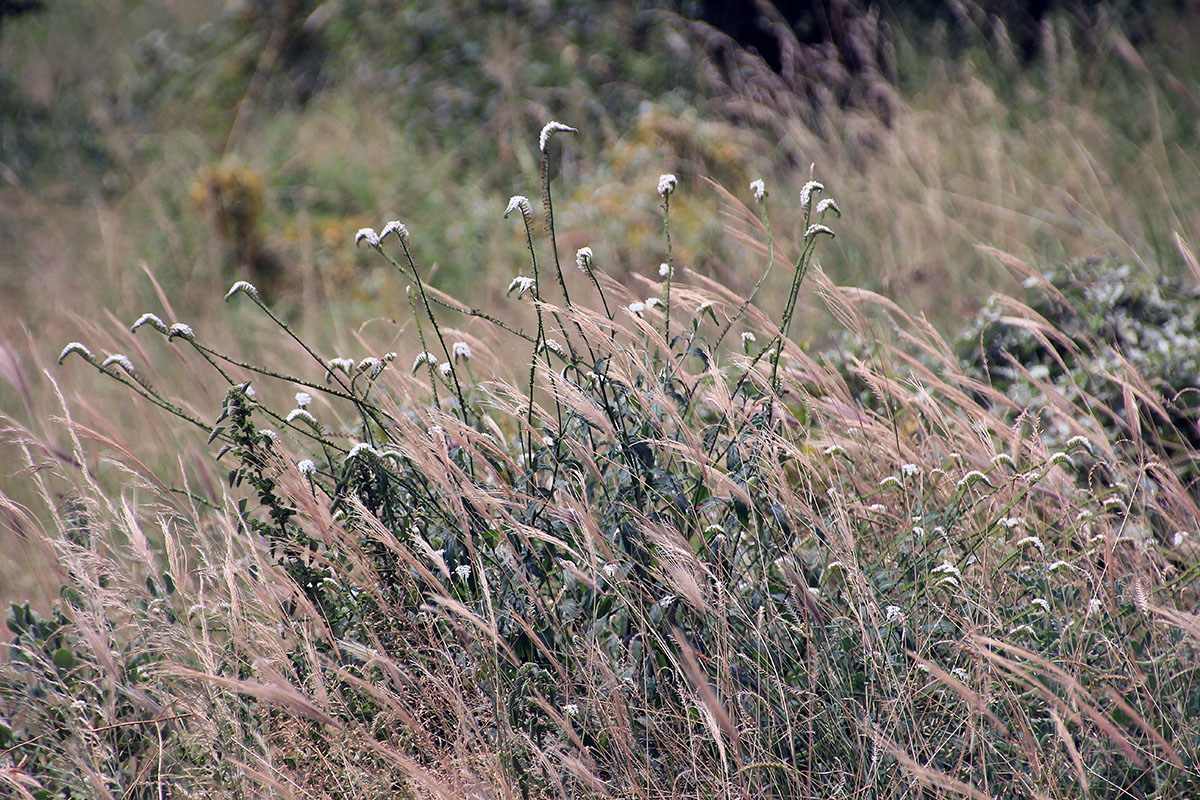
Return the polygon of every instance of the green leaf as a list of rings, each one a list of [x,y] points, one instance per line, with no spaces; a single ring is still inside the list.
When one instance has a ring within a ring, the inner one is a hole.
[[[52,660],[57,667],[62,670],[68,670],[75,666],[78,662],[73,652],[67,648],[63,647],[55,651],[52,656]]]

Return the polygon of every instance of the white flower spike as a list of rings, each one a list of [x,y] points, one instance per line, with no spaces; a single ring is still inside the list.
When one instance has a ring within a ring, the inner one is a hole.
[[[355,245],[358,245],[365,239],[370,245],[379,246],[380,242],[380,236],[371,228],[364,227],[357,231],[355,237]]]
[[[816,181],[809,181],[802,187],[800,195],[800,204],[802,209],[807,209],[810,203],[813,192],[824,190],[824,185]]]
[[[128,373],[132,375],[136,373],[135,367],[130,359],[123,354],[112,354],[105,359],[101,364],[102,368],[106,368],[115,364],[120,366]]]
[[[466,341],[456,341],[452,347],[452,355],[454,359],[470,360],[472,356],[471,346]]]
[[[77,340],[68,344],[61,352],[58,358],[57,363],[62,364],[66,357],[73,352],[79,353],[81,357],[91,363],[95,363],[95,358],[89,349]]]
[[[824,225],[820,224],[814,224],[808,228],[805,234],[806,239],[811,238],[823,233],[831,236],[831,237],[836,235],[831,229]]]
[[[394,234],[403,241],[409,240],[409,233],[407,227],[398,220],[394,220],[387,223],[378,236],[380,242],[390,234]]]
[[[555,133],[559,132],[578,133],[577,129],[568,126],[562,123],[555,121],[549,121],[543,128],[540,134],[539,141],[539,148],[542,153],[546,154],[550,138]]]
[[[535,285],[534,279],[524,276],[517,276],[510,283],[506,292],[506,296],[516,290],[518,298],[531,291]]]
[[[677,177],[673,174],[661,174],[658,180],[657,193],[665,199],[674,192],[677,186]]]
[[[761,178],[750,182],[750,189],[756,201],[761,202],[767,196],[767,192],[765,188],[765,183]]]
[[[244,292],[255,300],[261,299],[259,293],[256,287],[247,281],[242,280],[233,284],[226,294],[224,299],[227,303],[232,297],[240,292]]]
[[[145,313],[139,317],[137,321],[131,326],[130,331],[135,332],[144,325],[149,325],[157,330],[161,333],[167,333],[168,329],[164,322],[156,315],[152,313]]]
[[[840,218],[842,213],[835,200],[831,198],[821,200],[816,206],[814,211],[818,214],[823,214],[832,209]]]
[[[515,195],[510,198],[504,214],[506,218],[515,211],[519,211],[526,220],[532,217],[532,208],[529,199],[522,195]]]
[[[173,323],[167,331],[169,338],[179,337],[189,340],[194,339],[194,332],[190,325],[183,323]]]
[[[589,247],[583,247],[578,250],[576,254],[576,265],[581,271],[588,272],[590,268],[593,258],[593,250]]]

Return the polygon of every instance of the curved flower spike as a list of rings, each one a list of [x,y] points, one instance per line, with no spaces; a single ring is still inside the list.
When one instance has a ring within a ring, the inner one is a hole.
[[[252,284],[243,280],[235,282],[226,294],[224,299],[227,302],[235,295],[240,292],[244,292],[255,300],[259,300],[260,296],[256,287]]]
[[[403,241],[409,240],[409,233],[407,227],[398,220],[394,220],[387,223],[379,234],[378,239],[380,242],[390,234],[395,233],[395,235]],[[377,242],[370,242],[374,244]]]
[[[532,208],[529,199],[522,195],[514,195],[509,200],[504,216],[506,218],[514,211],[519,210],[524,218],[529,219],[532,215]]]
[[[539,148],[542,153],[546,154],[550,138],[554,133],[561,132],[578,133],[577,129],[568,126],[562,123],[555,121],[549,121],[543,128],[539,137]]]
[[[61,352],[56,362],[61,365],[65,359],[73,352],[79,353],[80,356],[90,363],[96,364],[96,359],[89,349],[84,345],[77,341],[73,341],[66,346]]]
[[[370,245],[379,246],[380,242],[380,236],[371,228],[364,227],[357,231],[355,237],[355,242],[356,246],[360,244],[363,239],[367,240]]]
[[[149,325],[162,333],[166,334],[168,329],[164,322],[156,315],[152,313],[145,313],[137,319],[130,328],[130,332],[135,332],[144,325]]]
[[[115,364],[120,366],[128,373],[132,375],[136,374],[135,368],[131,360],[123,354],[111,354],[101,364],[101,368],[107,368]]]

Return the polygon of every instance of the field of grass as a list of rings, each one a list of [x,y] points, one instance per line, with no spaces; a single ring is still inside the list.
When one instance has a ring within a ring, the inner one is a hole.
[[[904,6],[850,11],[821,45],[780,30],[778,69],[711,28],[651,5],[334,2],[147,3],[107,0],[5,20],[0,31],[0,266],[3,270],[0,598],[11,602],[8,651],[0,653],[0,795],[27,798],[297,797],[620,798],[1196,797],[1200,792],[1200,468],[1200,263],[1200,65],[1188,46],[1200,26],[1192,4],[1134,13],[1116,5],[1050,14],[1025,52],[972,3],[914,18]]]

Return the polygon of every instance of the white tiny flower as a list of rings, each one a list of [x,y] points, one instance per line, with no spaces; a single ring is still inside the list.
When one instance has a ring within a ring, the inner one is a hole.
[[[242,280],[234,283],[226,294],[224,299],[227,302],[235,295],[240,292],[244,292],[255,300],[259,299],[259,293],[256,287],[247,281]]]
[[[295,394],[295,401],[298,408],[305,408],[312,403],[312,397],[308,392],[300,391]]]
[[[665,198],[675,190],[677,185],[677,177],[673,174],[661,174],[658,180],[657,193],[661,196]]]
[[[352,375],[355,369],[356,365],[353,359],[337,357],[328,360],[327,364],[328,370],[326,374],[326,382],[332,378],[332,374],[335,370],[339,370],[348,375]]]
[[[366,357],[357,364],[357,372],[367,372],[370,378],[376,378],[382,371],[385,365],[380,359],[373,357]]]
[[[613,563],[608,564],[604,565],[603,570],[606,576],[610,578],[616,575],[618,568],[617,564]]]
[[[246,383],[245,389],[245,393],[247,397],[253,400],[257,398],[257,392],[254,386]]]
[[[1070,564],[1068,562],[1061,560],[1056,560],[1047,567],[1047,572],[1052,573],[1060,569],[1065,569],[1070,568]]]
[[[707,312],[711,312],[713,308],[713,301],[703,301],[696,309],[696,314],[701,315]]]
[[[627,310],[632,314],[641,315],[646,309],[645,304],[639,301],[631,302],[627,307]]]
[[[947,561],[943,561],[941,565],[932,569],[931,572],[944,574],[956,578],[961,578],[961,572],[956,566]]]
[[[1089,600],[1086,614],[1089,616],[1100,613],[1103,607],[1102,601],[1098,598],[1093,598]]]
[[[194,339],[194,334],[193,330],[189,325],[182,323],[173,323],[168,331],[168,337],[178,337],[190,340]]]
[[[1091,442],[1085,437],[1081,435],[1076,435],[1067,440],[1064,445],[1064,448],[1069,450],[1081,445],[1086,449],[1090,451],[1092,448]]]
[[[551,339],[545,339],[540,349],[545,349],[555,353],[565,358],[565,351],[562,345],[557,340]]]
[[[660,598],[657,603],[663,610],[669,609],[677,598],[678,597],[674,594],[669,593]]]
[[[94,363],[95,359],[92,353],[86,346],[79,342],[75,341],[68,344],[61,352],[57,360],[60,365],[65,358],[73,352],[77,352],[87,361]]]
[[[919,538],[923,538],[926,534],[926,530],[921,526],[913,526],[912,531],[913,535]]]
[[[278,435],[274,430],[268,429],[260,429],[259,434],[262,439],[273,445],[277,445],[279,441]]]
[[[410,238],[408,228],[398,220],[394,220],[387,223],[380,233],[378,239],[381,241],[386,238],[389,234],[395,233],[395,235],[403,241],[407,241]]]
[[[1064,463],[1073,466],[1074,462],[1068,454],[1064,452],[1055,452],[1047,462],[1052,465]]]
[[[809,181],[802,187],[800,195],[800,204],[802,209],[807,209],[814,191],[823,191],[824,185],[816,181]]]
[[[378,246],[380,243],[380,236],[371,228],[365,227],[360,229],[356,232],[354,241],[357,247],[364,239],[368,244]]]
[[[1000,453],[992,457],[991,462],[993,465],[997,465],[1001,463],[1004,463],[1011,468],[1015,470],[1017,467],[1012,457],[1006,453]]]
[[[835,444],[828,447],[823,450],[824,455],[829,456],[839,455],[838,456],[848,457],[847,451],[840,445]]]
[[[899,606],[893,605],[889,605],[884,608],[885,617],[885,621],[889,622],[898,621],[902,621],[903,615]]]
[[[841,212],[835,200],[831,198],[823,199],[816,205],[815,210],[817,214],[823,214],[832,209],[840,218]]]
[[[1188,535],[1186,531],[1178,531],[1174,533],[1172,540],[1173,546],[1177,548],[1181,546]]]
[[[673,274],[673,270],[670,265],[664,262],[659,265],[658,273],[660,277],[667,277]]]
[[[868,506],[867,511],[874,513],[884,513],[887,511],[887,507],[885,505],[876,503]]]
[[[567,703],[562,707],[563,713],[567,716],[576,716],[579,712],[579,708],[577,704],[573,703]]]
[[[1050,605],[1048,601],[1043,598],[1037,597],[1030,600],[1030,605],[1038,607],[1045,613],[1049,613],[1050,609]]]
[[[303,459],[297,463],[297,470],[303,475],[310,476],[316,473],[316,467],[314,461],[310,459]]]
[[[1028,544],[1032,545],[1037,548],[1040,553],[1045,553],[1045,546],[1038,537],[1032,536],[1026,536],[1018,541],[1015,546],[1019,549]]]
[[[743,343],[743,346],[747,346],[752,343],[756,342],[756,337],[754,333],[750,332],[743,332],[741,335],[741,339]]]
[[[811,238],[822,233],[832,236],[836,235],[830,228],[822,224],[814,224],[808,228],[805,234],[806,239]]]
[[[577,250],[576,257],[576,265],[581,271],[588,272],[593,259],[593,250],[589,247],[584,247]]]
[[[438,370],[441,375],[445,376],[449,376],[453,370],[453,366],[451,362],[447,361],[442,363],[438,366]]]
[[[961,667],[954,667],[951,671],[954,676],[961,682],[966,683],[969,678],[967,671]]]
[[[1002,517],[996,523],[1008,530],[1011,530],[1024,524],[1024,520],[1019,518],[1009,517]]]
[[[663,301],[657,297],[650,297],[646,299],[645,304],[646,308],[655,308],[663,305]]]
[[[465,581],[469,578],[472,572],[472,567],[468,564],[461,564],[456,566],[454,571],[461,581]]]
[[[881,489],[889,486],[893,486],[897,488],[902,488],[902,485],[899,479],[894,476],[885,476],[878,484]]]
[[[901,466],[901,472],[904,477],[914,477],[920,473],[919,467],[913,463],[907,463]]]
[[[438,359],[433,353],[427,351],[418,355],[415,359],[412,366],[412,372],[415,374],[419,367],[424,364],[429,364],[432,366],[436,366]]]
[[[578,133],[577,129],[568,126],[556,121],[550,121],[542,128],[539,138],[539,149],[543,154],[547,153],[547,148],[551,137],[554,133],[561,132]]]
[[[101,364],[102,368],[106,368],[115,364],[120,366],[128,373],[135,374],[136,370],[131,360],[123,354],[118,354],[109,355]]]
[[[289,412],[285,419],[286,422],[291,423],[297,419],[302,418],[314,425],[316,425],[317,421],[311,413],[302,408],[297,408]]]
[[[991,487],[992,485],[983,473],[976,470],[972,470],[968,472],[957,482],[956,487],[960,489],[968,486],[976,482],[982,482]]]
[[[379,457],[378,451],[368,443],[364,442],[359,442],[354,445],[346,456],[344,460],[348,462],[358,457],[361,453],[365,452]]]
[[[131,332],[135,332],[144,325],[148,324],[160,332],[166,334],[168,329],[164,322],[156,315],[152,313],[145,313],[138,318],[133,324],[130,329]]]
[[[514,211],[519,211],[526,220],[532,217],[532,208],[529,199],[522,195],[514,195],[509,200],[505,213],[506,218]]]
[[[1033,637],[1036,635],[1032,627],[1026,624],[1024,624],[1014,628],[1010,631],[1010,635],[1015,636],[1019,634],[1024,634]]]
[[[470,360],[472,356],[472,352],[469,343],[462,341],[456,341],[452,347],[452,355],[454,359]]]
[[[510,294],[516,289],[518,298],[522,296],[534,288],[535,282],[533,278],[522,276],[518,276],[511,281],[505,294]]]
[[[761,179],[756,179],[750,183],[750,188],[755,200],[761,202],[767,194],[764,181]]]

